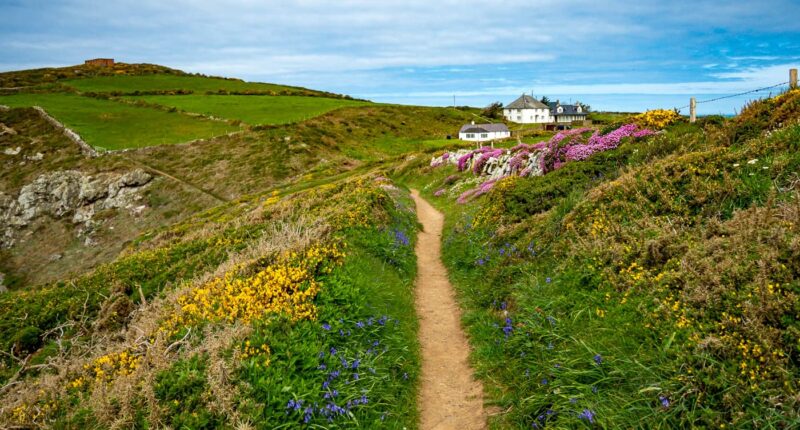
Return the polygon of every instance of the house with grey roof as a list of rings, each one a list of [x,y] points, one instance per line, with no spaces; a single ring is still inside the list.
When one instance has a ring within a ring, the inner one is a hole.
[[[577,102],[573,105],[562,105],[559,100],[549,104],[554,121],[552,122],[561,123],[570,123],[574,121],[581,121],[586,120],[588,114],[580,103]]]
[[[506,119],[513,122],[526,124],[537,123],[550,123],[555,120],[552,116],[550,107],[529,95],[524,94],[503,108],[503,114]]]
[[[474,121],[469,124],[462,126],[459,132],[459,139],[469,141],[474,141],[479,142],[504,139],[511,137],[510,131],[506,125],[501,123],[483,124],[475,124]]]

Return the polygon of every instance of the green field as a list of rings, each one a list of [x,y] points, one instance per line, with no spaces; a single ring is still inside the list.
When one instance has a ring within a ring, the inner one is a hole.
[[[309,119],[342,107],[361,106],[368,104],[364,102],[328,98],[295,96],[255,96],[233,95],[183,95],[181,96],[151,96],[129,97],[130,100],[141,100],[190,112],[198,113],[233,120],[239,120],[252,125],[273,125],[290,123]]]
[[[198,92],[226,90],[227,91],[274,91],[297,90],[298,88],[265,83],[248,82],[237,80],[195,76],[186,76],[163,74],[133,76],[129,75],[109,76],[101,76],[90,78],[68,80],[63,83],[83,92],[117,92],[187,90]]]
[[[0,104],[17,107],[41,106],[51,115],[79,134],[89,144],[100,149],[110,150],[179,143],[201,138],[208,138],[228,133],[239,129],[226,123],[148,108],[134,106],[122,103],[67,94],[17,94],[6,96],[0,96]]]

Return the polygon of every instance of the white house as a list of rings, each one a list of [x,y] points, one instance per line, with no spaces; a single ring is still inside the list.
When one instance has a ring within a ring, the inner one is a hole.
[[[459,139],[469,141],[475,141],[479,142],[509,138],[511,134],[507,126],[501,123],[485,124],[475,124],[473,120],[473,123],[462,126],[459,132]]]
[[[561,105],[559,100],[549,104],[551,109],[552,116],[554,117],[554,122],[561,123],[570,123],[573,121],[582,121],[587,119],[587,113],[583,108],[581,104],[577,102],[573,105]]]
[[[506,119],[513,122],[526,124],[533,123],[549,123],[554,122],[550,107],[537,100],[531,96],[523,94],[523,95],[508,105],[504,107],[503,114]]]

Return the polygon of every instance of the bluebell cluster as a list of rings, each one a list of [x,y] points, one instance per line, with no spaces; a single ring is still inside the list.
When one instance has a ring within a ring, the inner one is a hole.
[[[539,415],[536,420],[532,424],[532,428],[537,429],[546,427],[547,422],[553,418],[557,415],[555,411],[551,409],[547,409],[544,413]]]
[[[377,317],[371,317],[348,324],[342,319],[332,323],[325,322],[320,325],[323,334],[333,344],[326,350],[319,351],[317,355],[319,362],[317,368],[322,378],[319,398],[315,400],[291,398],[286,405],[286,414],[295,414],[306,424],[316,419],[324,419],[330,422],[351,417],[354,409],[369,403],[367,386],[360,389],[360,397],[353,398],[353,390],[362,379],[363,369],[372,374],[377,374],[375,367],[366,367],[365,363],[378,357],[379,353],[387,351],[388,347],[382,345],[380,339],[369,339],[373,336],[379,336],[379,331],[384,330],[387,324],[393,321],[396,326],[399,322],[385,315]],[[354,343],[358,345],[359,351],[353,351]],[[355,353],[348,357],[346,352]],[[404,380],[409,377],[405,373]],[[343,398],[350,398],[346,402]]]
[[[394,242],[396,246],[408,246],[410,242],[409,239],[406,234],[402,231],[398,229],[394,229],[393,231],[394,235]]]
[[[488,263],[492,260],[494,254],[497,254],[498,258],[522,257],[526,255],[533,256],[537,254],[535,247],[534,242],[530,242],[527,246],[525,251],[519,250],[516,245],[513,245],[509,243],[504,243],[501,247],[496,248],[490,244],[486,247],[486,254],[476,259],[475,264],[479,266],[482,266]]]
[[[595,415],[595,414],[592,410],[588,409],[584,409],[583,411],[578,414],[578,417],[583,420],[587,421],[590,423],[594,423]]]

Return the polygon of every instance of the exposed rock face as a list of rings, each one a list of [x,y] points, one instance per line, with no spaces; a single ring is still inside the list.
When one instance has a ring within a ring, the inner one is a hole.
[[[126,209],[140,214],[142,209],[140,204],[135,204],[142,198],[138,192],[141,188],[150,182],[152,176],[140,169],[121,175],[112,173],[89,176],[75,170],[59,171],[41,175],[30,184],[23,186],[17,198],[0,192],[0,247],[11,247],[14,243],[16,233],[26,227],[37,218],[47,216],[59,219],[71,216],[71,222],[81,225],[80,233],[87,234],[96,226],[92,218],[97,210],[116,208]]]
[[[4,293],[8,291],[7,288],[4,283],[5,279],[5,275],[4,274],[0,272],[0,294]]]

